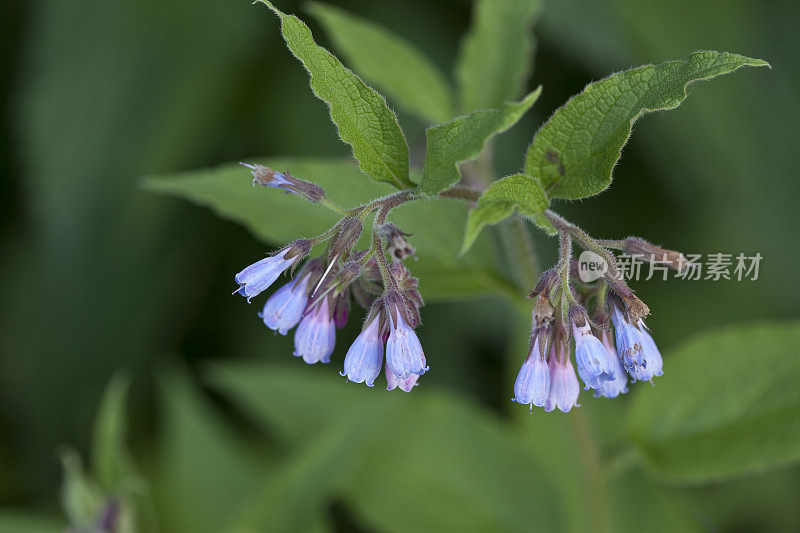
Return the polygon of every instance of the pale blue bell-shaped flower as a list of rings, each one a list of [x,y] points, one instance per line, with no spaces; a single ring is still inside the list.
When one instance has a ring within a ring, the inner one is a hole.
[[[296,326],[299,322],[307,305],[309,276],[303,276],[298,280],[293,280],[283,286],[270,297],[265,304],[260,316],[266,326],[282,335],[286,335],[288,331]]]
[[[373,387],[374,381],[380,373],[384,354],[383,336],[381,331],[379,318],[375,317],[364,328],[349,348],[344,360],[344,371],[339,375],[346,376],[348,380],[357,383],[365,382],[368,387]]]
[[[569,412],[572,407],[579,406],[577,402],[580,391],[580,385],[571,362],[565,348],[561,346],[559,356],[556,356],[555,350],[551,351],[550,357],[548,363],[550,374],[550,391],[545,406],[545,411],[549,412],[557,408],[563,412]]]
[[[329,305],[329,298],[323,297],[321,302],[310,302],[297,328],[294,338],[294,356],[301,357],[307,364],[313,364],[318,362],[329,363],[335,344],[335,329]]]
[[[628,389],[627,384],[628,380],[628,376],[616,351],[610,339],[610,335],[608,331],[603,330],[601,333],[601,341],[605,348],[614,360],[614,371],[613,373],[614,379],[602,382],[594,393],[595,397],[601,397],[614,398],[622,394],[627,393]]]
[[[612,314],[611,318],[614,325],[617,353],[622,362],[625,369],[631,376],[637,379],[634,374],[637,368],[646,365],[643,352],[643,346],[639,329],[627,320],[616,306],[612,306]]]
[[[631,374],[635,379],[643,381],[648,381],[655,377],[663,375],[663,362],[662,357],[652,337],[649,333],[643,321],[639,319],[639,333],[642,345],[644,363],[636,367]]]
[[[575,341],[575,356],[578,372],[585,385],[585,390],[591,389],[598,389],[602,383],[613,380],[616,355],[611,356],[598,338],[594,336],[589,325],[577,326],[574,322],[572,327]]]
[[[271,286],[280,275],[283,272],[293,263],[293,259],[286,259],[284,258],[290,249],[287,248],[272,256],[267,257],[245,268],[235,276],[235,281],[241,286],[234,292],[246,297],[248,301]]]
[[[537,336],[534,341],[533,346],[528,356],[523,363],[515,382],[514,389],[515,397],[511,400],[524,405],[529,405],[532,413],[533,406],[544,407],[550,392],[550,373],[547,362],[541,356],[539,344],[539,337]]]
[[[399,379],[404,380],[413,374],[421,376],[430,368],[426,365],[426,359],[420,342],[414,330],[409,326],[401,315],[399,307],[389,308],[389,336],[386,346],[386,365]]]

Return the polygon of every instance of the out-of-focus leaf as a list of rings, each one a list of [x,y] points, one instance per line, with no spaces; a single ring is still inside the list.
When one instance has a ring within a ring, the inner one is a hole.
[[[464,237],[462,250],[466,251],[470,249],[484,226],[498,223],[516,211],[526,216],[535,217],[540,220],[539,216],[549,205],[548,199],[538,179],[524,174],[515,174],[493,182],[490,186],[481,196],[476,207],[470,211]]]
[[[63,468],[63,478],[61,494],[61,501],[62,507],[71,525],[77,527],[91,527],[95,522],[100,514],[106,499],[102,489],[85,473],[80,457],[74,449],[63,449],[60,454]]]
[[[405,137],[393,111],[389,109],[384,98],[341,64],[328,50],[317,45],[308,27],[296,16],[284,14],[266,0],[260,0],[276,14],[281,22],[281,31],[288,47],[309,72],[311,88],[315,95],[328,104],[332,120],[336,124],[340,138],[352,147],[354,156],[359,162],[360,168],[374,181],[387,182],[401,189],[412,187],[413,183],[409,180],[409,152]]]
[[[274,189],[250,186],[251,177],[248,170],[237,164],[226,164],[212,168],[151,177],[144,179],[144,187],[152,191],[169,194],[185,198],[195,203],[211,207],[218,215],[242,224],[257,237],[264,241],[275,244],[289,242],[301,236],[311,237],[324,231],[338,220],[338,216],[327,209],[310,203],[296,196],[282,193]],[[366,182],[356,166],[351,161],[335,158],[260,158],[258,162],[279,170],[288,169],[292,175],[321,185],[330,199],[346,207],[352,207],[392,191],[387,185]]]
[[[374,83],[400,106],[432,123],[448,121],[453,115],[451,88],[442,73],[413,45],[403,38],[372,22],[365,20],[339,8],[324,3],[312,2],[308,8],[330,35],[336,47],[357,72],[367,80]]]
[[[41,515],[35,515],[7,509],[0,509],[0,531],[12,533],[63,533],[65,526],[63,522]]]
[[[175,371],[161,373],[160,384],[159,448],[155,464],[153,492],[161,530],[172,532],[213,533],[222,531],[244,499],[263,483],[263,479],[268,475],[267,463],[269,456],[263,454],[257,459],[242,444],[194,388],[182,373]]]
[[[274,189],[249,186],[249,173],[239,165],[224,165],[211,169],[147,178],[144,186],[152,191],[171,194],[188,199],[196,203],[209,206],[222,216],[242,223],[259,238],[270,243],[284,243],[302,236],[310,237],[321,233],[334,224],[338,217],[330,211],[294,196],[282,194]],[[477,239],[472,252],[462,257],[458,255],[467,209],[459,201],[439,198],[420,200],[400,206],[388,217],[405,231],[415,234],[409,239],[416,248],[419,260],[410,265],[412,272],[420,278],[420,286],[427,299],[462,297],[473,294],[493,292],[508,293],[511,285],[498,271],[491,242],[487,239]],[[353,164],[342,159],[276,158],[261,162],[273,168],[290,170],[293,175],[319,183],[332,200],[350,208],[391,191],[387,185],[366,182]]]
[[[686,483],[701,483],[761,472],[800,461],[800,389],[795,385],[800,371],[800,359],[793,356],[800,339],[800,324],[795,322],[736,328],[705,334],[689,342],[673,356],[665,359],[665,374],[654,389],[640,392],[635,401],[630,417],[631,430],[648,466],[657,474],[671,481]]]
[[[125,406],[129,384],[129,378],[119,375],[114,376],[106,389],[94,427],[94,436],[91,460],[95,477],[98,482],[105,491],[110,492],[117,490],[123,485],[131,482],[136,476],[134,465],[126,445],[127,425]]]
[[[633,470],[608,481],[608,493],[611,504],[609,515],[612,531],[627,532],[641,531],[645,523],[648,533],[699,532],[708,530],[707,524],[702,523],[699,516],[692,510],[688,502],[674,489],[661,485],[655,480],[645,476],[639,471]]]
[[[261,488],[248,495],[228,530],[245,532],[252,531],[272,531],[281,532],[310,531],[325,513],[332,494],[341,492],[342,484],[361,457],[361,451],[372,434],[379,431],[386,418],[387,407],[393,402],[371,402],[358,412],[354,412],[332,424],[325,425],[305,434],[296,447],[297,451],[281,464]],[[318,391],[305,389],[313,395]]]
[[[519,102],[506,103],[496,109],[479,110],[467,115],[459,117],[447,123],[430,127],[426,130],[427,148],[422,180],[419,187],[420,192],[429,195],[435,195],[456,183],[460,177],[457,164],[477,158],[483,150],[486,143],[494,136],[510,128],[526,113],[541,94],[541,85]]]
[[[671,61],[656,65],[647,65],[616,74],[587,86],[583,92],[573,97],[548,120],[538,131],[528,152],[525,168],[527,174],[539,178],[550,197],[577,199],[595,195],[608,187],[612,179],[612,171],[631,132],[633,123],[641,116],[650,112],[677,108],[687,96],[687,86],[696,81],[709,79],[732,72],[743,66],[770,66],[764,61],[726,52],[702,51],[693,53],[683,60]]]
[[[263,425],[292,442],[314,448],[313,439],[326,439],[332,434],[341,438],[330,458],[318,451],[310,457],[325,458],[325,466],[316,482],[327,485],[329,499],[338,494],[357,516],[366,522],[386,531],[430,530],[524,530],[535,522],[544,530],[558,530],[554,516],[557,505],[547,479],[542,477],[538,460],[505,425],[463,398],[430,391],[420,394],[425,382],[411,394],[391,393],[341,381],[333,377],[312,375],[310,369],[288,369],[260,363],[240,363],[212,366],[207,374],[213,386]],[[306,459],[297,468],[308,477],[297,477],[299,484],[311,478],[312,459]],[[336,459],[348,466],[332,473],[330,459]],[[319,498],[318,487],[310,487],[313,499]],[[344,433],[355,431],[346,439]]]
[[[519,97],[533,68],[534,42],[532,27],[541,6],[540,0],[477,0],[474,5],[471,27],[462,44],[461,54],[456,67],[462,111],[500,107],[505,102]]]

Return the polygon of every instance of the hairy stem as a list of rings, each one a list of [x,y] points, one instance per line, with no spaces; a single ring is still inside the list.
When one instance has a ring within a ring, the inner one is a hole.
[[[548,209],[542,213],[553,225],[557,230],[569,233],[574,238],[579,242],[582,247],[597,254],[603,258],[609,266],[609,275],[616,276],[618,270],[614,256],[594,239],[576,225],[568,221],[553,211]]]

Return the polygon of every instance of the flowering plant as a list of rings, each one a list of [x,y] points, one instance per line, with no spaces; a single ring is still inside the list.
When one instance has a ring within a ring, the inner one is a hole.
[[[260,315],[267,326],[283,335],[296,326],[294,355],[309,363],[330,363],[338,329],[347,322],[352,299],[368,312],[361,333],[346,352],[343,375],[347,380],[372,386],[385,361],[386,388],[410,391],[430,366],[415,330],[421,325],[422,292],[404,260],[414,255],[413,235],[389,220],[396,207],[430,198],[457,199],[470,207],[460,254],[468,252],[486,226],[504,222],[516,232],[515,253],[530,247],[530,237],[523,221],[528,219],[545,232],[559,237],[559,262],[543,274],[529,296],[535,300],[529,349],[514,386],[514,402],[567,412],[578,404],[579,384],[573,367],[570,340],[573,336],[578,375],[596,396],[615,397],[628,391],[627,381],[648,381],[662,374],[662,357],[643,320],[650,310],[619,275],[613,249],[650,257],[653,262],[677,269],[689,268],[682,253],[656,247],[643,239],[597,240],[549,208],[553,200],[586,198],[598,194],[611,184],[612,171],[630,134],[634,121],[646,113],[678,107],[692,82],[726,74],[744,66],[769,66],[765,61],[729,53],[698,51],[681,60],[631,69],[592,83],[569,101],[541,126],[528,150],[522,172],[498,178],[492,174],[487,147],[495,135],[513,126],[533,105],[542,92],[542,86],[513,103],[524,79],[479,94],[474,80],[497,74],[493,63],[482,56],[486,44],[476,36],[464,43],[462,114],[457,113],[440,75],[415,50],[334,8],[316,6],[317,12],[368,76],[398,95],[398,100],[424,118],[443,122],[426,129],[426,151],[421,176],[409,166],[409,146],[395,114],[381,95],[316,43],[308,27],[294,15],[287,15],[265,0],[265,4],[278,16],[287,46],[309,72],[312,91],[327,104],[341,139],[349,145],[361,171],[371,180],[390,184],[399,190],[346,209],[331,199],[321,185],[258,163],[241,163],[252,172],[252,184],[277,189],[332,211],[341,218],[318,237],[298,239],[236,274],[237,292],[249,300],[270,287],[284,271],[292,271],[315,249],[327,242],[325,253],[307,261],[294,278],[267,300]],[[402,56],[414,69],[397,82],[410,86],[405,93],[352,42],[360,37]],[[573,257],[573,240],[604,262],[605,274],[589,283],[578,280],[578,263]],[[520,3],[521,32],[524,36],[534,11]],[[536,260],[523,254],[514,259],[524,271]],[[370,217],[366,249],[357,248]]]

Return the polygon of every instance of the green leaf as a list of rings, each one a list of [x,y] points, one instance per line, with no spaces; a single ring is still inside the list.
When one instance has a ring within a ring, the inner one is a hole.
[[[654,111],[677,108],[687,96],[687,86],[695,81],[709,79],[732,72],[743,66],[769,66],[768,62],[735,54],[710,51],[694,52],[683,60],[671,61],[656,65],[647,65],[616,74],[587,86],[583,92],[573,97],[546,122],[537,133],[527,155],[525,172],[540,179],[549,196],[570,199],[579,199],[597,194],[609,186],[612,179],[612,171],[631,132],[633,123],[641,116]]]
[[[422,179],[419,188],[421,193],[433,196],[458,182],[460,176],[457,164],[477,158],[489,139],[513,126],[531,107],[541,93],[541,85],[519,102],[507,103],[496,109],[479,110],[468,115],[459,117],[447,123],[430,127],[426,130],[427,150]]]
[[[339,136],[346,143],[350,145],[362,171],[375,181],[387,182],[400,189],[414,186],[409,177],[409,152],[405,137],[393,111],[389,109],[384,98],[341,64],[328,50],[316,44],[308,27],[296,16],[284,14],[266,0],[259,0],[270,8],[281,19],[281,31],[288,47],[309,72],[311,90],[316,96],[328,104],[332,120],[336,124]]]
[[[39,515],[35,515],[5,508],[0,509],[0,531],[18,533],[64,533],[66,525],[62,521],[51,518],[44,514]]]
[[[800,390],[796,383],[800,370],[800,359],[794,356],[800,340],[800,322],[725,329],[695,338],[673,355],[665,357],[665,375],[657,381],[656,387],[640,392],[635,399],[629,422],[634,437],[649,467],[659,475],[671,481],[689,483],[702,483],[761,472],[800,461]]]
[[[500,107],[505,102],[518,98],[524,89],[533,67],[534,43],[532,26],[541,8],[540,0],[478,0],[474,5],[472,22],[469,32],[464,39],[456,68],[462,111]]]
[[[536,218],[549,206],[548,198],[538,180],[524,174],[515,174],[493,182],[487,190],[480,197],[477,205],[469,214],[462,250],[466,251],[471,248],[484,226],[498,223],[516,211],[526,216],[534,217],[538,224],[543,224],[543,218]]]
[[[261,363],[230,363],[211,366],[208,373],[212,386],[241,408],[265,430],[287,439],[290,446],[311,452],[299,454],[292,475],[285,474],[291,491],[308,493],[313,505],[336,496],[360,519],[379,531],[523,531],[534,521],[544,530],[557,530],[554,515],[558,503],[549,487],[552,479],[542,476],[540,461],[517,437],[506,423],[462,397],[430,390],[424,394],[381,391],[382,382],[372,389],[305,368],[293,368]],[[270,500],[287,498],[274,489],[265,493],[260,505],[272,507]],[[318,438],[331,446],[327,451]],[[403,520],[391,518],[401,512]]]
[[[71,448],[63,448],[59,453],[62,465],[63,477],[61,492],[61,503],[63,510],[71,525],[79,527],[91,526],[98,517],[106,501],[106,496],[96,482],[88,476],[84,470],[81,459],[77,452]]]
[[[271,244],[282,244],[302,236],[309,237],[322,233],[338,221],[338,216],[325,208],[269,188],[250,186],[250,174],[239,165],[227,164],[215,168],[146,178],[143,185],[151,191],[175,195],[210,207],[221,216],[243,224],[257,237]],[[406,231],[414,234],[410,242],[416,247],[419,260],[410,265],[412,272],[420,278],[421,288],[427,299],[461,297],[478,293],[507,292],[511,289],[509,282],[499,271],[494,258],[496,254],[489,238],[478,239],[469,254],[459,257],[460,244],[468,209],[458,200],[438,198],[420,200],[400,206],[388,218]],[[275,158],[259,161],[273,168],[290,170],[292,174],[323,186],[328,196],[341,205],[351,208],[392,191],[387,185],[367,182],[352,162],[333,158]]]
[[[450,86],[443,75],[428,59],[425,55],[405,39],[370,21],[363,19],[331,5],[315,2],[310,4],[309,10],[330,35],[336,48],[342,53],[354,70],[385,92],[389,98],[402,107],[430,122],[443,122],[453,117],[453,106]]]
[[[152,474],[154,499],[162,531],[195,533],[227,531],[225,527],[244,499],[263,483],[264,478],[269,469],[271,456],[265,449],[258,456],[238,438],[229,422],[224,420],[183,372],[174,370],[161,370],[159,374],[159,444]]]
[[[92,454],[92,460],[93,472],[98,482],[105,491],[111,493],[120,489],[123,485],[130,484],[137,476],[134,465],[126,444],[127,424],[125,406],[130,380],[126,377],[118,373],[112,379],[106,389],[94,427]]]

